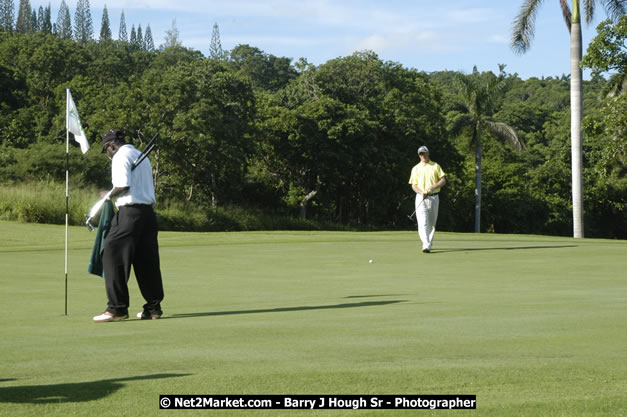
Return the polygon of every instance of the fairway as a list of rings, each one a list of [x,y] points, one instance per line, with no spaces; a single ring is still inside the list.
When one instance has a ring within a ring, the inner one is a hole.
[[[92,323],[91,318],[105,310],[104,280],[86,273],[95,234],[82,227],[70,227],[68,316],[64,316],[64,227],[0,222],[0,322],[0,416],[429,416],[627,416],[627,241],[513,235],[437,233],[432,254],[421,254],[416,232],[316,232],[160,233],[161,259],[165,290],[164,319],[157,321],[130,320],[118,323]],[[465,394],[477,396],[477,410],[231,410],[175,411],[159,410],[159,394]],[[133,274],[130,282],[132,318],[143,303]]]

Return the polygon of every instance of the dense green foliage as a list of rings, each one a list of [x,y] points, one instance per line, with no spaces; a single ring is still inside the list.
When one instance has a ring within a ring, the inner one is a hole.
[[[410,228],[407,216],[413,209],[413,194],[407,182],[412,166],[418,162],[416,150],[423,143],[430,147],[433,159],[441,164],[449,177],[440,208],[439,229],[472,232],[474,220],[475,158],[470,131],[453,127],[463,116],[465,100],[455,72],[426,73],[381,60],[376,54],[366,51],[328,61],[319,66],[272,55],[246,44],[208,59],[200,52],[176,46],[156,50],[135,43],[111,40],[77,42],[54,34],[0,32],[0,184],[65,180],[65,88],[70,88],[93,148],[83,156],[71,142],[70,173],[74,187],[110,187],[109,162],[99,151],[100,136],[110,128],[123,128],[139,149],[157,131],[161,133],[160,146],[152,156],[158,199],[214,211],[229,208],[280,217],[299,217],[325,222],[381,228]],[[497,120],[511,126],[525,146],[519,153],[504,145],[488,131],[483,134],[481,231],[570,235],[571,224],[568,78],[520,79],[516,74],[498,73],[502,86],[492,99],[486,120]],[[587,117],[585,123],[586,236],[627,238],[625,160],[625,96],[605,98],[600,94],[607,82],[598,76],[585,84]],[[486,82],[495,77],[492,72],[475,73]]]

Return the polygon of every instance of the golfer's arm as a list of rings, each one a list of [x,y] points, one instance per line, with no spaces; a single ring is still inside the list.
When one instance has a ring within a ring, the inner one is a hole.
[[[424,194],[422,190],[415,184],[412,184],[412,190],[417,194]]]
[[[127,186],[128,187],[114,187],[111,191],[111,192],[109,196],[110,199],[118,196],[127,192],[127,191],[131,188]]]
[[[427,189],[427,194],[431,194],[435,189],[443,187],[446,183],[446,181],[445,177],[441,177],[438,182],[431,186]]]

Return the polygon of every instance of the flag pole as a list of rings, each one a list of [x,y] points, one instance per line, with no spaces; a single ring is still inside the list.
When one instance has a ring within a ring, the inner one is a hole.
[[[75,141],[80,144],[82,153],[85,154],[89,148],[89,143],[81,124],[77,109],[75,105],[69,88],[66,88],[66,202],[65,225],[65,314],[67,317],[68,291],[68,236],[69,214],[69,132],[73,133]]]
[[[70,93],[69,87],[66,91],[66,173],[65,171],[66,179],[66,186],[65,191],[66,201],[65,224],[65,316],[67,316],[68,290],[68,242],[69,196],[69,97]]]

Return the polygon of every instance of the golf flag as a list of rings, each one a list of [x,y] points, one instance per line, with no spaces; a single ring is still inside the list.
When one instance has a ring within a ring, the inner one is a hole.
[[[77,108],[74,102],[69,87],[66,91],[66,178],[66,191],[65,189],[66,199],[65,228],[65,314],[67,317],[68,291],[68,236],[69,214],[69,132],[73,133],[75,139],[80,145],[82,153],[85,154],[89,148],[89,144],[85,133],[81,124]]]
[[[74,103],[69,89],[67,89],[67,115],[66,113],[67,128],[70,132],[74,134],[75,139],[80,145],[82,153],[85,154],[89,148],[89,144],[85,133],[82,127],[79,116],[78,111]]]

